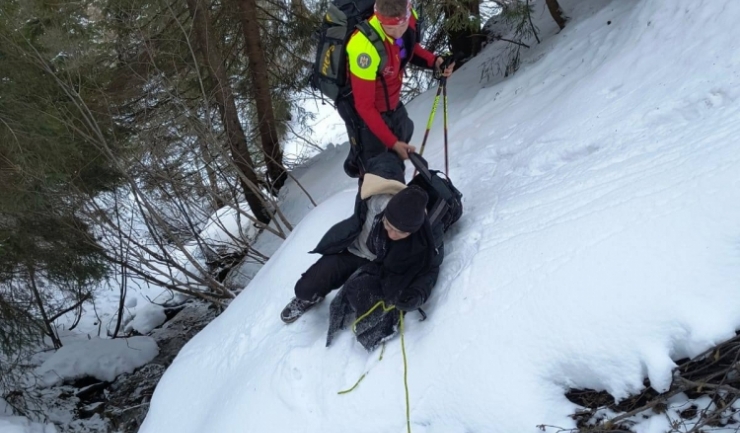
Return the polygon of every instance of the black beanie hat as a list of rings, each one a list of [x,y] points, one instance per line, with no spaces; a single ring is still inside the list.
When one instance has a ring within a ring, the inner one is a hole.
[[[385,212],[385,216],[390,224],[397,229],[404,232],[412,233],[417,231],[424,223],[426,208],[428,197],[426,192],[418,186],[409,186],[394,195],[388,203]]]

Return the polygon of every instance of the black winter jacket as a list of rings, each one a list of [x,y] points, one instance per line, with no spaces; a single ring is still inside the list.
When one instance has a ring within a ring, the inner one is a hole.
[[[382,283],[385,299],[394,304],[405,289],[410,288],[423,295],[424,302],[428,299],[438,277],[439,269],[444,257],[443,228],[441,224],[431,227],[427,218],[421,229],[401,241],[389,241],[387,254],[376,261],[382,263]],[[360,192],[357,196],[353,215],[330,228],[312,252],[324,255],[337,254],[346,250],[353,243],[360,233],[367,214],[367,200],[374,195],[387,193],[395,194],[406,186],[395,180],[386,179],[368,172],[365,176]],[[372,232],[386,236],[384,230],[372,230]],[[378,218],[376,224],[382,224]]]

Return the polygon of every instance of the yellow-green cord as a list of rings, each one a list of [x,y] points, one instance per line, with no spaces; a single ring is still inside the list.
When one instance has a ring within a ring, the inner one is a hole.
[[[365,377],[367,374],[367,372],[363,374],[362,375],[354,385],[349,389],[343,391],[339,391],[338,393],[339,395],[346,394],[354,390],[360,383]]]
[[[357,381],[354,386],[353,386],[349,389],[343,391],[339,391],[338,394],[340,395],[348,393],[354,390],[365,377],[369,372],[366,372],[362,374],[362,375]],[[378,361],[382,361],[385,348],[385,342],[383,342],[382,345],[380,355]]]
[[[372,313],[377,307],[382,306],[383,312],[388,312],[396,308],[393,304],[389,307],[386,306],[383,300],[377,302],[374,306],[361,316],[353,322],[352,327],[353,333],[356,333],[356,326],[360,321],[364,319]]]
[[[400,325],[401,343],[403,360],[404,370],[404,380],[405,396],[406,408],[407,428],[407,432],[411,433],[410,416],[410,406],[409,397],[408,382],[407,378],[408,374],[407,360],[405,347],[404,330],[404,316],[403,312],[399,310],[400,318]]]
[[[405,399],[407,424],[407,433],[411,433],[410,414],[410,401],[408,385],[408,365],[405,347],[404,328],[404,312],[399,310],[400,324],[400,330],[402,354],[404,370],[403,380],[404,378]],[[352,329],[356,334],[356,324],[371,314],[377,307],[382,306],[384,313],[395,309],[395,306],[387,307],[382,300],[377,303],[369,310],[353,322]],[[338,394],[345,394],[354,390],[365,377],[368,373],[364,373],[350,389],[338,392]],[[382,360],[385,345],[383,344],[379,360]]]

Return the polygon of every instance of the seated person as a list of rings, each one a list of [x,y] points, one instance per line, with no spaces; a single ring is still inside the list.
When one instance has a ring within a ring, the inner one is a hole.
[[[350,306],[359,317],[380,300],[403,311],[415,311],[427,300],[435,283],[443,258],[442,227],[431,228],[426,214],[427,192],[416,186],[408,187],[398,180],[388,179],[373,173],[366,173],[353,216],[336,224],[326,233],[314,251],[323,256],[303,274],[295,286],[295,296],[281,312],[281,319],[286,323],[292,323],[332,291],[346,284],[339,300],[332,304],[333,323],[341,328]],[[368,319],[363,329],[374,322]]]

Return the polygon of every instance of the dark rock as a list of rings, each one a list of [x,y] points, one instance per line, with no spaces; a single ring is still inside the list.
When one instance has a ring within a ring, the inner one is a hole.
[[[114,428],[120,431],[133,432],[137,431],[144,419],[148,410],[151,397],[158,382],[181,348],[196,334],[217,316],[217,310],[209,308],[209,304],[198,302],[187,302],[172,319],[168,321],[160,328],[153,330],[150,334],[156,341],[160,350],[158,356],[148,364],[130,374],[119,376],[106,391],[107,399],[105,414]]]
[[[80,378],[68,382],[70,385],[76,388],[83,388],[100,383],[100,380],[90,376],[87,376]]]
[[[74,395],[83,402],[89,402],[95,399],[102,397],[104,388],[105,389],[112,384],[104,381],[91,384],[80,389]]]

